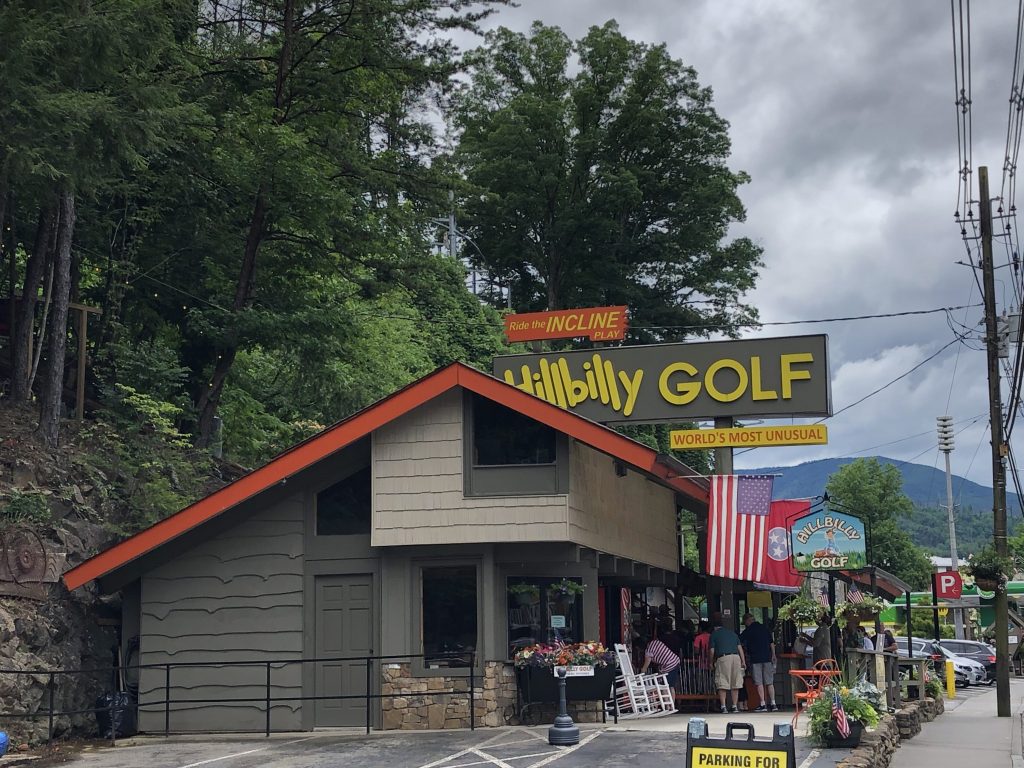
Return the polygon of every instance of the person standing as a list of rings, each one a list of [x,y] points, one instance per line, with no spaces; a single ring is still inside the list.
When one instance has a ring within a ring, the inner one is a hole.
[[[779,711],[775,699],[774,679],[776,668],[776,652],[774,640],[770,631],[750,613],[746,613],[743,618],[745,628],[740,637],[741,642],[746,651],[746,658],[752,678],[757,690],[760,703],[754,712]]]
[[[711,658],[714,666],[715,684],[718,692],[721,713],[738,712],[740,690],[743,684],[745,661],[744,652],[737,634],[722,625],[721,614],[715,613],[713,617],[715,628],[710,637]],[[732,706],[727,708],[727,692],[732,690]]]

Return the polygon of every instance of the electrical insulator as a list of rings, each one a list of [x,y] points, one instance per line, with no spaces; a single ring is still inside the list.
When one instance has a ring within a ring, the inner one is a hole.
[[[939,449],[944,452],[951,452],[954,448],[953,420],[949,415],[937,417],[937,428],[939,443]]]

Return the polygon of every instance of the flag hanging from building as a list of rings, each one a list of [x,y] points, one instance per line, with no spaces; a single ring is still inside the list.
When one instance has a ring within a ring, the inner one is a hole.
[[[756,586],[760,588],[776,591],[798,592],[803,582],[804,576],[793,567],[790,548],[790,530],[792,521],[808,512],[810,507],[810,500],[777,500],[771,502],[766,543],[766,556],[761,577]]]
[[[851,731],[848,719],[842,704],[840,692],[837,688],[833,690],[832,710],[833,720],[835,721],[836,731],[842,738],[847,738]]]
[[[765,560],[773,476],[761,476],[713,475],[711,479],[707,548],[706,574],[732,579],[756,581],[761,580]]]
[[[865,597],[854,582],[847,591],[847,601],[851,603],[862,603]]]
[[[818,593],[818,601],[821,606],[827,609],[830,608],[830,603],[827,588],[828,587],[822,586]]]

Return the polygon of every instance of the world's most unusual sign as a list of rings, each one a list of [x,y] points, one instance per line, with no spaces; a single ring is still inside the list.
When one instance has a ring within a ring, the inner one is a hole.
[[[742,340],[618,347],[495,357],[493,364],[494,375],[517,388],[601,423],[645,423],[733,417],[831,416],[831,397],[826,334]]]

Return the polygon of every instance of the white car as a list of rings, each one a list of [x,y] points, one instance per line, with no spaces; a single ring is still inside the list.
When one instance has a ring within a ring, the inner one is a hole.
[[[932,643],[931,648],[936,650],[940,653],[947,659],[953,662],[955,671],[959,672],[963,672],[965,676],[969,677],[971,684],[984,684],[987,680],[987,671],[985,666],[979,662],[963,656],[959,656],[938,644]]]

